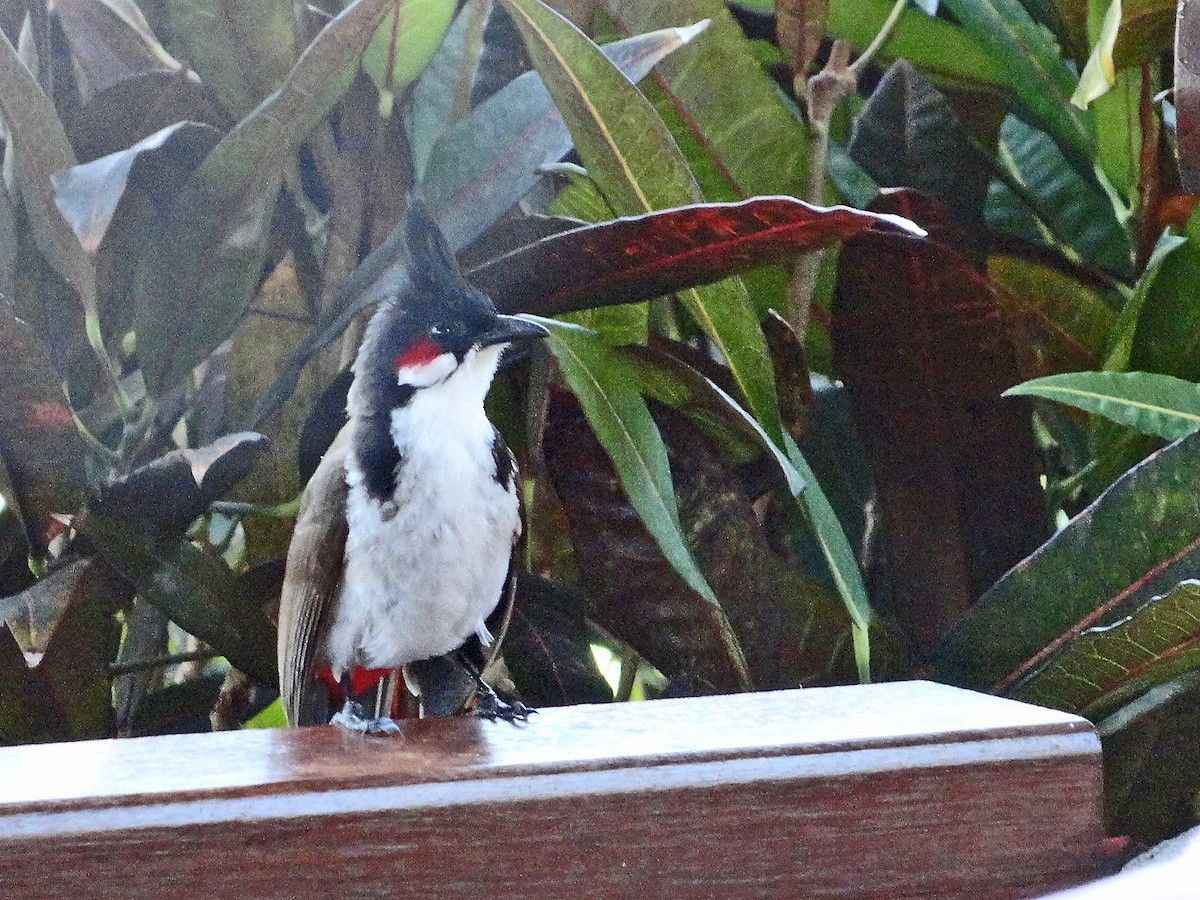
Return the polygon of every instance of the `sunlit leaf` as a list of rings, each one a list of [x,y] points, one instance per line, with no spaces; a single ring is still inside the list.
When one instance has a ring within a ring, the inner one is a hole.
[[[455,5],[444,0],[392,0],[390,11],[380,24],[363,54],[362,67],[381,93],[381,109],[385,115],[390,113],[393,95],[416,79],[437,49],[454,13]]]
[[[550,330],[550,344],[567,382],[582,404],[590,422],[620,476],[627,495],[669,561],[694,590],[715,605],[719,603],[697,567],[683,539],[665,449],[644,401],[634,388],[632,380],[618,357],[591,332],[578,326],[532,317]]]
[[[1037,396],[1067,404],[1100,415],[1144,433],[1170,440],[1180,438],[1200,428],[1200,385],[1165,375],[1141,372],[1081,372],[1054,375],[1032,380],[1008,389],[1004,394]]]
[[[1163,596],[1155,597],[1129,617],[1110,626],[1084,631],[1067,644],[1050,662],[1012,690],[1010,695],[1025,701],[1081,713],[1095,719],[1148,689],[1194,669],[1200,668],[1200,581],[1187,580]]]
[[[590,176],[615,211],[622,214],[638,214],[702,200],[698,187],[673,139],[647,100],[580,30],[538,0],[503,0],[526,41],[530,55],[571,132],[576,148]],[[725,359],[753,413],[776,441],[782,433],[766,344],[743,284],[732,278],[710,286],[680,292],[680,301]]]
[[[1082,73],[1077,87],[1071,98],[1071,104],[1085,110],[1090,103],[1107,92],[1115,82],[1116,74],[1113,57],[1113,51],[1122,17],[1122,0],[1111,0],[1098,37]]]
[[[1007,691],[1086,629],[1111,624],[1135,612],[1153,596],[1165,593],[1183,580],[1200,576],[1200,496],[1194,488],[1200,476],[1200,437],[1192,433],[1148,457],[1124,475],[1037,551],[1013,568],[974,605],[933,654],[933,662],[940,675],[959,685]]]

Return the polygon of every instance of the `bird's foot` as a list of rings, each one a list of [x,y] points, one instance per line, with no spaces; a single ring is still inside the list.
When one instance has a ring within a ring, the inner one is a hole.
[[[332,717],[329,723],[347,730],[365,734],[380,735],[392,735],[401,733],[400,727],[390,718],[384,716],[370,717],[366,716],[362,705],[353,701],[347,701],[339,712]]]
[[[513,724],[524,723],[528,722],[530,715],[536,713],[536,709],[530,708],[518,700],[509,702],[499,697],[494,690],[481,679],[477,678],[474,714],[492,721],[499,719]]]

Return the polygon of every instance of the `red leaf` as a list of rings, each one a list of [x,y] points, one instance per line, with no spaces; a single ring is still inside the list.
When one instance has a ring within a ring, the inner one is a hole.
[[[915,192],[901,191],[881,196],[878,207],[914,217],[931,226],[931,241],[902,247],[851,240],[841,252],[832,337],[835,371],[846,383],[877,482],[889,574],[897,612],[919,648],[925,651],[985,589],[1042,542],[1047,532],[1039,479],[1041,466],[1034,443],[1028,406],[1001,400],[1000,393],[1020,380],[1011,344],[1006,338],[989,281],[967,254],[965,242],[939,204]]]
[[[79,506],[83,481],[83,446],[68,409],[63,402],[59,376],[51,366],[49,350],[15,314],[7,303],[0,299],[0,455],[11,479],[15,503],[23,518],[34,553],[44,554],[48,541],[47,532],[53,513],[74,513]]]
[[[727,277],[759,265],[786,262],[805,250],[826,246],[871,229],[887,235],[922,235],[921,231],[906,220],[842,207],[818,208],[790,197],[759,197],[736,203],[702,204],[585,226],[543,239],[472,270],[467,277],[492,298],[501,311],[525,311],[548,315],[608,304],[638,302]]]

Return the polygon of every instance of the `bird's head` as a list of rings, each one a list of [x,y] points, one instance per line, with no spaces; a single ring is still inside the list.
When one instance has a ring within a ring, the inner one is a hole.
[[[410,288],[380,313],[379,320],[372,326],[370,364],[377,378],[384,367],[398,389],[418,391],[441,384],[463,368],[477,370],[480,378],[489,383],[505,346],[545,337],[547,333],[540,325],[512,316],[498,314],[491,299],[465,281],[435,221],[420,200],[413,200],[405,223]]]

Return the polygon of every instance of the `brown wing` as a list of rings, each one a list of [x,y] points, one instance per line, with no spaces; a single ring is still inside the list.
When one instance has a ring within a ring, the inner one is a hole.
[[[290,725],[314,724],[310,720],[316,684],[314,674],[318,645],[324,631],[324,621],[337,593],[342,575],[344,552],[347,535],[345,462],[350,446],[350,428],[348,424],[341,430],[304,490],[294,532],[288,553],[279,616],[278,659],[283,707]]]

